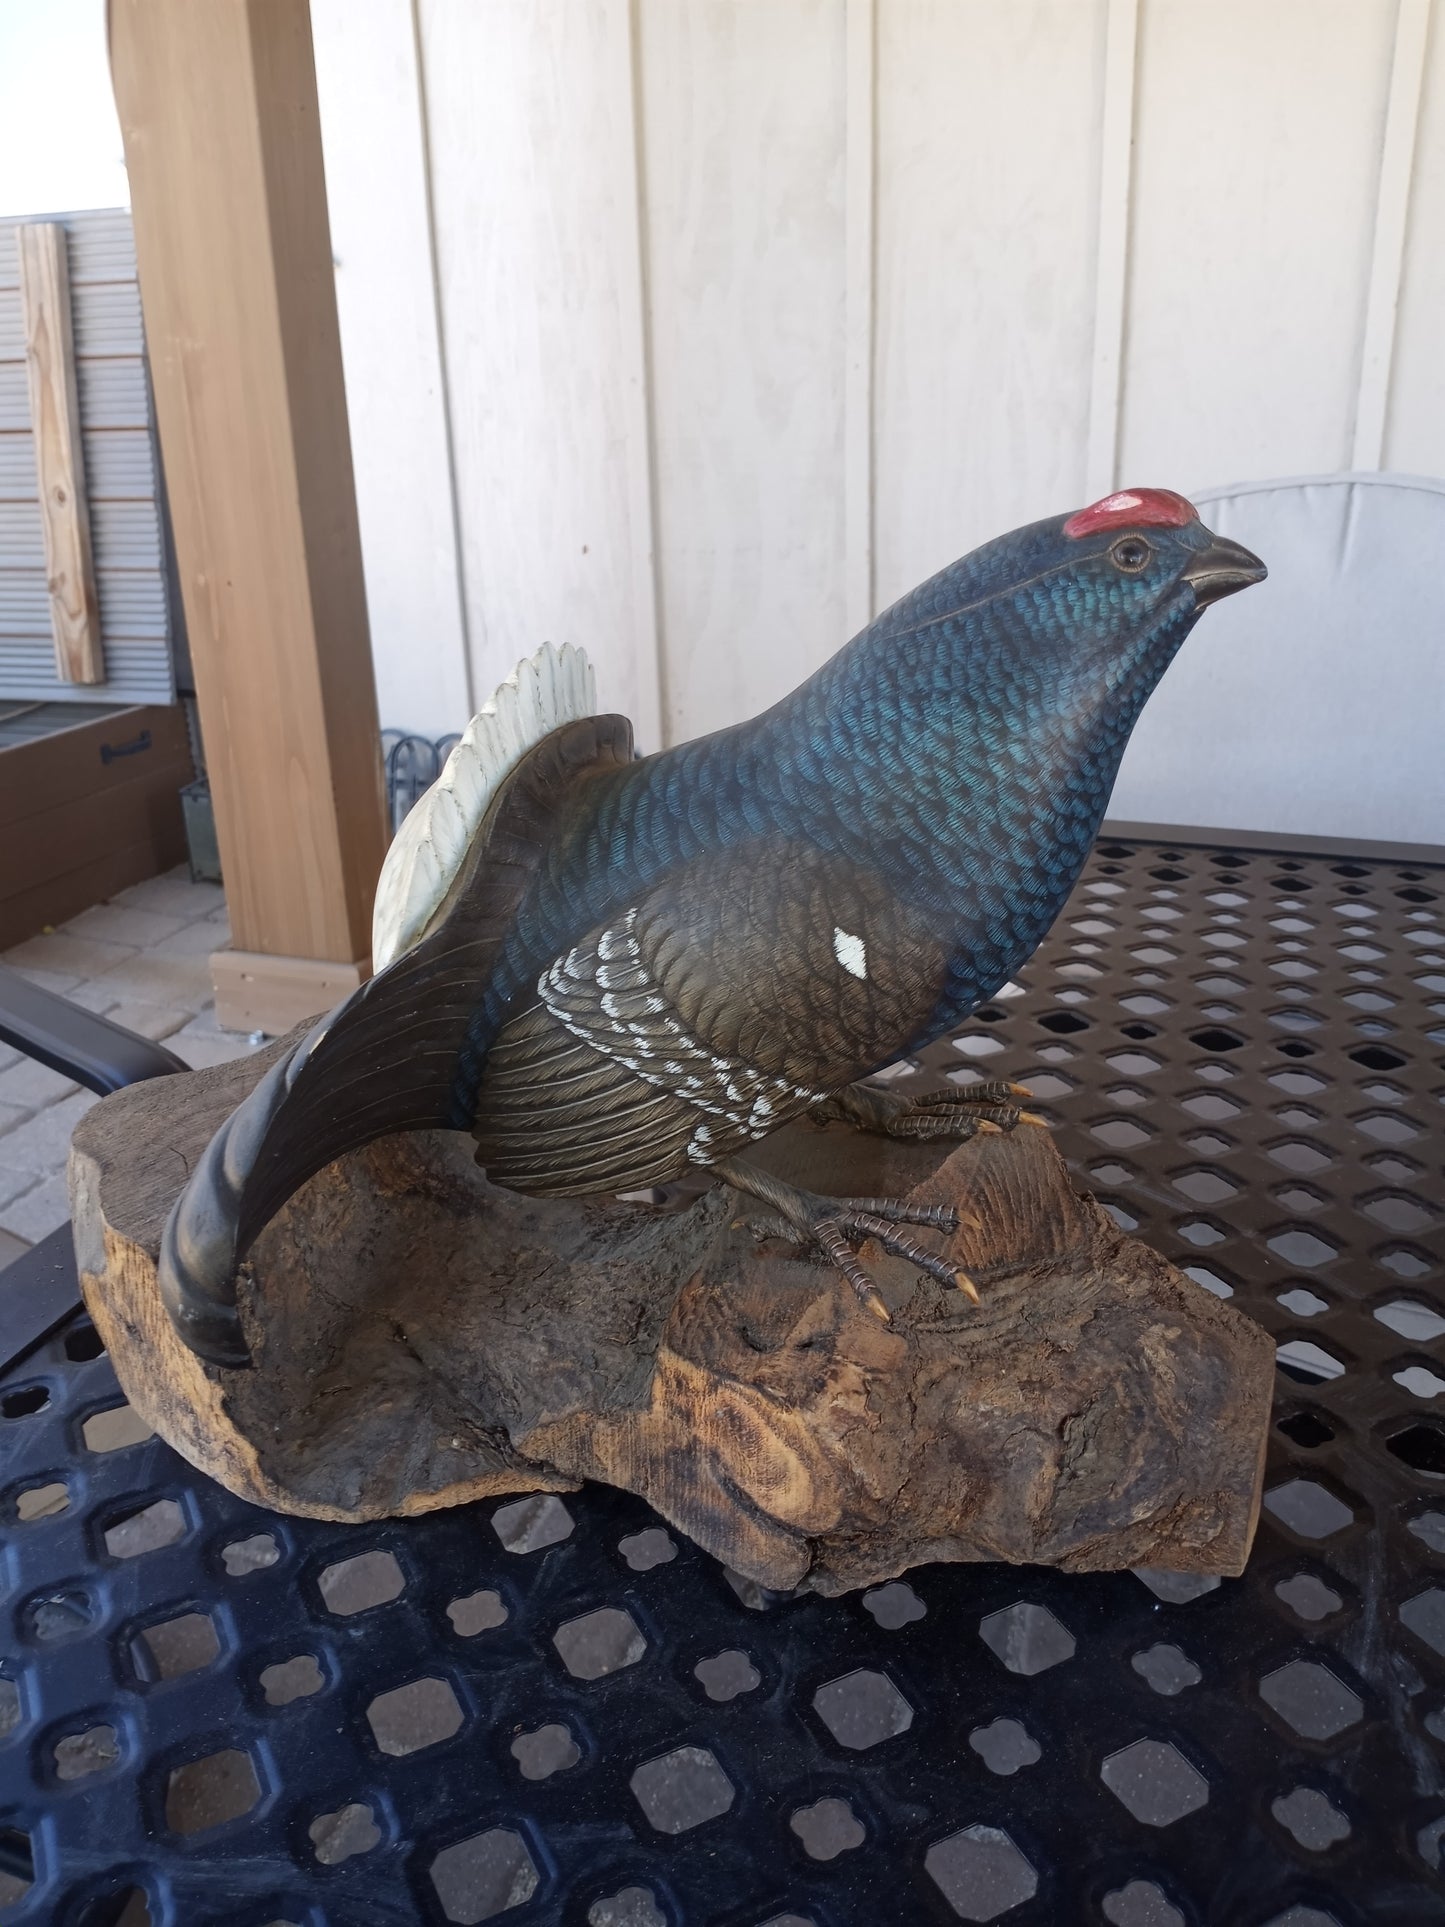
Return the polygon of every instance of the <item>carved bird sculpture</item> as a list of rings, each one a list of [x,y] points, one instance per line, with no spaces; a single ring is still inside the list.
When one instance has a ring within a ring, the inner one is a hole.
[[[215,1135],[171,1214],[160,1258],[161,1293],[181,1336],[204,1358],[229,1367],[249,1363],[235,1300],[238,1266],[263,1225],[308,1176],[342,1153],[388,1132],[437,1126],[472,1133],[489,1179],[539,1197],[630,1192],[702,1167],[750,1197],[838,1268],[877,1312],[888,1315],[854,1246],[866,1239],[970,1290],[917,1233],[957,1227],[952,1213],[879,1199],[830,1199],[779,1183],[745,1159],[746,1148],[804,1112],[902,1136],[960,1138],[1020,1121],[1015,1088],[987,1083],[914,1098],[863,1080],[962,1021],[1003,986],[1039,943],[1070,892],[1099,828],[1125,744],[1146,700],[1205,606],[1265,577],[1257,557],[1204,527],[1192,505],[1170,490],[1137,488],[993,540],[906,595],[789,696],[753,720],[639,759],[625,719],[592,715],[591,672],[577,650],[545,648],[502,686],[397,836],[378,888],[374,977],[286,1052]]]

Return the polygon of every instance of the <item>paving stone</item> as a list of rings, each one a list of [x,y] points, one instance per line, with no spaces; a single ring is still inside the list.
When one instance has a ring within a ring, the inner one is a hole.
[[[248,1041],[251,1033],[234,1030],[220,1025],[217,1018],[214,1002],[209,1002],[187,1020],[184,1030],[185,1036],[202,1038],[213,1041]]]
[[[184,865],[171,871],[129,887],[112,899],[115,903],[188,918],[195,918],[224,906],[224,891],[217,884],[192,882]]]
[[[68,996],[83,979],[76,973],[41,967],[33,964],[14,962],[12,952],[0,956],[0,962],[14,969],[28,981],[62,996]]]
[[[159,959],[208,959],[216,950],[229,945],[229,924],[227,920],[203,918],[197,921],[183,925],[174,932],[147,947],[147,955]]]
[[[195,1013],[213,998],[213,993],[207,959],[208,954],[186,959],[158,958],[149,953],[140,953],[118,964],[96,979],[98,984],[115,991],[117,1001],[133,999],[158,1005],[183,1006]]]
[[[4,1230],[0,1230],[0,1274],[30,1248],[29,1241],[20,1238]],[[3,1284],[0,1284],[0,1292],[3,1292]]]
[[[34,1172],[6,1164],[3,1155],[4,1140],[0,1138],[0,1212],[41,1181]]]
[[[146,949],[185,927],[185,918],[179,915],[162,913],[135,905],[108,902],[87,909],[61,927],[65,934]]]
[[[107,984],[104,978],[78,983],[63,993],[69,1002],[100,1015],[107,1015],[120,1002],[120,993],[114,987]]]
[[[208,958],[230,935],[224,893],[214,885],[194,885],[184,867],[137,885],[57,928],[11,950],[3,959],[27,978],[143,1037],[164,1041],[195,1068],[226,1062],[250,1051],[249,1038],[216,1026]],[[10,1240],[33,1241],[66,1220],[65,1171],[73,1126],[96,1099],[69,1080],[7,1048],[0,1055],[0,1219]]]
[[[64,928],[34,937],[6,952],[1,960],[15,968],[38,969],[83,980],[100,976],[113,966],[137,954],[137,946],[72,935]]]
[[[11,1068],[0,1072],[0,1104],[11,1106],[28,1115],[73,1094],[78,1088],[74,1081],[32,1059],[22,1058]]]
[[[255,1048],[244,1034],[222,1032],[210,1037],[182,1031],[167,1037],[166,1044],[194,1070],[233,1061],[239,1057],[250,1055]]]
[[[209,1002],[189,1017],[184,1029],[186,1035],[206,1038],[211,1040],[246,1036],[250,1033],[235,1032],[218,1024],[213,1000]]]
[[[184,1007],[170,1007],[135,1001],[123,1001],[103,1012],[112,1022],[141,1036],[157,1041],[169,1038],[191,1020],[191,1014]]]
[[[69,1199],[64,1175],[56,1175],[44,1179],[8,1203],[0,1207],[0,1229],[29,1243],[36,1243],[69,1220]]]
[[[38,1112],[0,1138],[0,1161],[6,1169],[41,1176],[63,1171],[67,1160],[71,1135],[80,1118],[100,1100],[93,1092],[78,1091]]]

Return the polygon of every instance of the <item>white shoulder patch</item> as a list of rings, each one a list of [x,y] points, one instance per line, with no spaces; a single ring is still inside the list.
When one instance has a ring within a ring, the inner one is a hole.
[[[559,725],[596,714],[595,676],[584,652],[568,643],[559,648],[547,643],[513,672],[471,721],[436,782],[419,798],[393,839],[378,882],[373,914],[372,967],[378,972],[419,942],[441,904],[500,785],[527,752]]]
[[[835,957],[842,968],[862,981],[867,978],[866,944],[860,936],[848,932],[836,926],[833,935],[833,946]]]

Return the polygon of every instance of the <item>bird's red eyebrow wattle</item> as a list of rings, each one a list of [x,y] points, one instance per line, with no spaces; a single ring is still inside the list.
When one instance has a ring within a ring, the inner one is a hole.
[[[1116,526],[1155,527],[1181,527],[1198,518],[1198,511],[1187,499],[1172,490],[1156,488],[1137,488],[1117,491],[1076,512],[1063,525],[1064,536],[1078,538]]]

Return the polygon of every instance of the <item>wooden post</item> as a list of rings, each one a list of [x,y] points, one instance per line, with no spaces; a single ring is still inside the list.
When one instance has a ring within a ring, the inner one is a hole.
[[[335,299],[307,0],[110,0],[109,25],[113,77],[129,170],[140,286],[183,593],[235,947],[212,958],[220,1022],[275,1032],[327,1007],[369,973],[369,911],[386,840],[378,728]]]
[[[51,620],[58,676],[65,682],[96,685],[105,679],[85,484],[65,230],[59,223],[27,223],[16,229],[30,408],[44,537]]]

